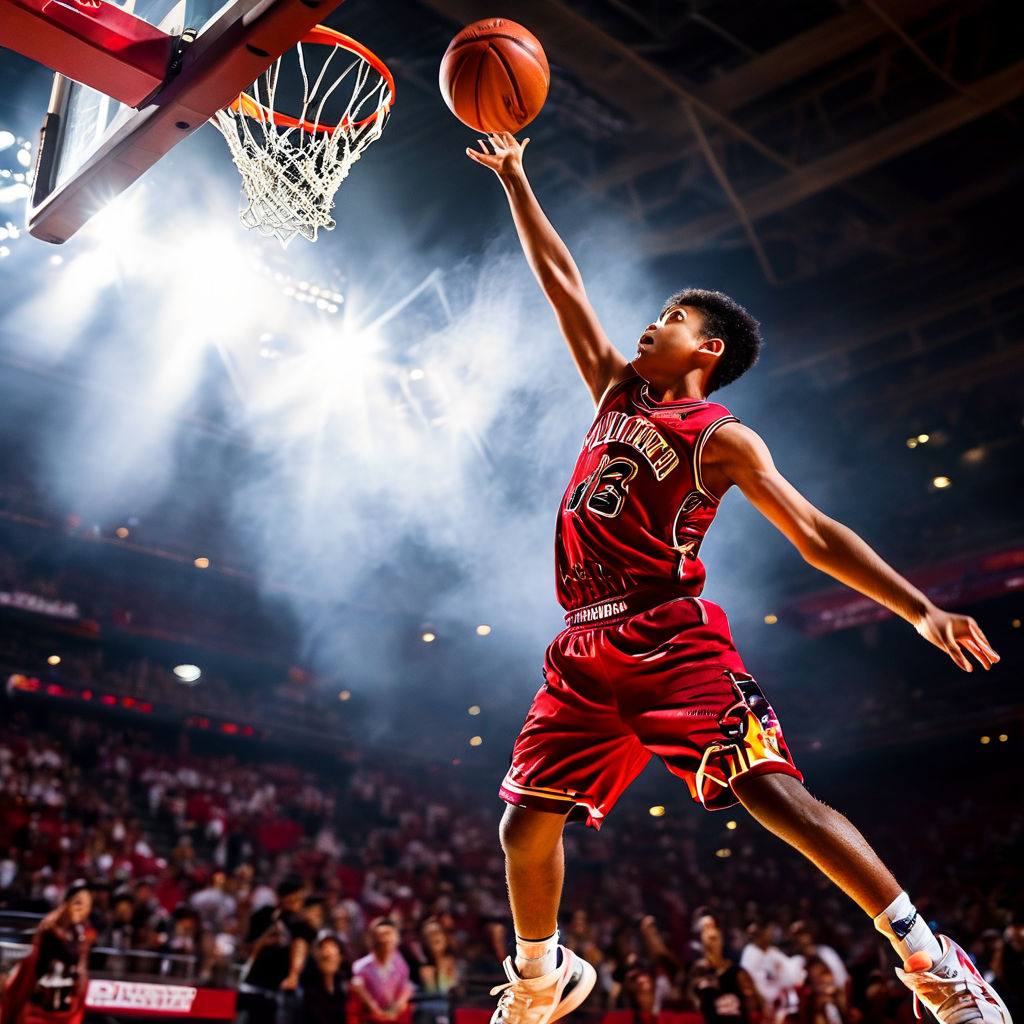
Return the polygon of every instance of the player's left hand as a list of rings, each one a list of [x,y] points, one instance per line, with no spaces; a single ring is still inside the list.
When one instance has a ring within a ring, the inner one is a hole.
[[[925,614],[916,627],[920,635],[940,649],[945,651],[960,668],[969,673],[974,667],[964,652],[968,652],[986,671],[1000,659],[974,619],[969,616],[948,612],[933,606]]]

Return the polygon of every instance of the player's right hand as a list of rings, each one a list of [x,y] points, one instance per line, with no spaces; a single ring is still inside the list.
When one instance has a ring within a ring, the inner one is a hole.
[[[472,160],[489,168],[501,177],[512,176],[523,171],[522,155],[530,139],[518,140],[510,132],[491,133],[486,139],[478,139],[479,149],[467,148],[466,153]]]

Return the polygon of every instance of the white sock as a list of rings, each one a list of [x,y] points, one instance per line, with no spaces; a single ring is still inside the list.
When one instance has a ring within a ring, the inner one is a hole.
[[[901,892],[897,898],[874,919],[875,928],[888,938],[898,955],[905,961],[914,953],[923,950],[932,956],[934,962],[939,960],[942,954],[941,946],[925,920],[919,916],[909,897],[905,892]]]
[[[525,939],[516,934],[516,953],[515,964],[517,972],[524,978],[537,978],[554,971],[557,966],[557,953],[559,934],[557,930],[550,936],[540,940]]]

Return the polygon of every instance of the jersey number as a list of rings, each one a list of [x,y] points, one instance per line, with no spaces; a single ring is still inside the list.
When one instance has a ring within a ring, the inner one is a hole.
[[[576,511],[583,502],[584,496],[589,494],[585,501],[586,508],[596,515],[606,518],[614,518],[620,514],[628,494],[628,485],[638,471],[637,464],[628,459],[622,458],[610,459],[605,455],[596,470],[575,488],[566,506],[568,511]]]

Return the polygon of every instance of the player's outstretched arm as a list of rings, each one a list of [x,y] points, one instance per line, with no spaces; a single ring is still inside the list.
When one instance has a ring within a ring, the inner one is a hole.
[[[808,563],[871,598],[911,623],[924,638],[945,652],[963,671],[973,671],[966,651],[985,669],[1000,659],[973,618],[940,609],[879,556],[867,543],[851,530],[823,514],[780,474],[765,444],[755,432],[738,423],[729,423],[716,430],[705,448],[702,459],[703,478],[714,493],[721,495],[730,484],[736,484],[752,504],[792,542]]]
[[[629,363],[608,339],[587,297],[580,273],[568,249],[547,218],[533,192],[523,166],[522,156],[529,139],[519,142],[511,133],[497,133],[479,141],[480,150],[467,148],[467,155],[476,162],[489,168],[496,173],[506,193],[518,235],[528,262],[552,307],[579,371],[597,404],[609,386],[622,378]]]

